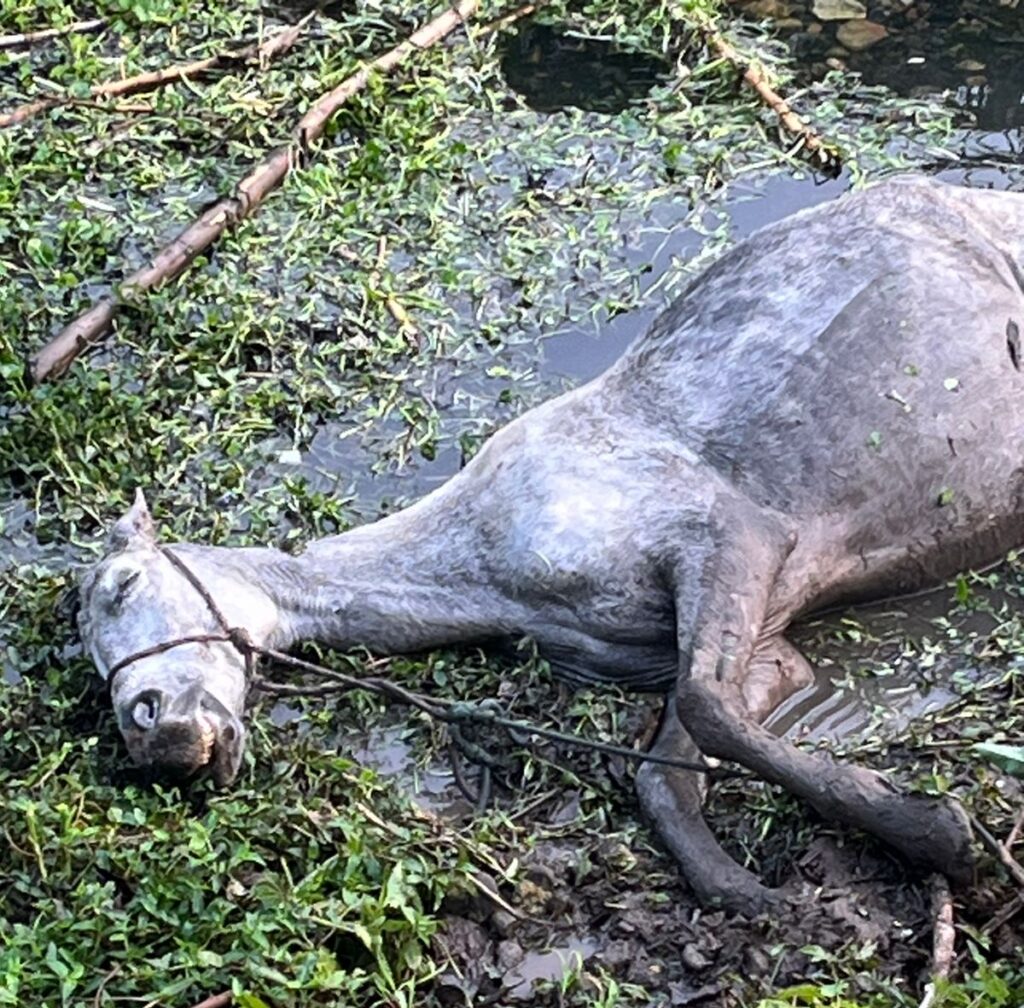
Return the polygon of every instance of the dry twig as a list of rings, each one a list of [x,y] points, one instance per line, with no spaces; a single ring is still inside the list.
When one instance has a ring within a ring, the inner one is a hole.
[[[1012,849],[1020,835],[1023,827],[1024,829],[1024,807],[1022,807],[1012,828],[1010,833],[1001,845],[1006,854],[1012,857]]]
[[[209,997],[192,1007],[194,1008],[225,1008],[232,1003],[233,995],[231,992],[223,992],[223,993]]]
[[[119,96],[151,90],[179,81],[188,79],[229,63],[255,59],[262,65],[268,60],[287,51],[294,43],[311,17],[312,12],[296,24],[272,33],[262,43],[249,46],[239,50],[230,50],[196,61],[93,86],[89,91],[89,98],[79,99],[69,95],[44,98],[22,105],[8,113],[0,115],[0,128],[13,126],[47,110],[63,106],[80,104],[93,98]]]
[[[104,995],[107,984],[116,976],[121,972],[121,964],[116,964],[113,968],[106,973],[101,980],[94,997],[93,1002],[93,1008],[101,1008]]]
[[[765,104],[776,114],[783,129],[797,140],[798,147],[808,152],[822,169],[832,172],[837,171],[840,165],[840,156],[836,147],[828,143],[790,107],[772,86],[764,70],[758,64],[746,62],[735,49],[711,24],[702,25],[702,31],[709,46],[721,57],[742,71],[743,79],[758,95]]]
[[[414,32],[407,40],[367,64],[317,101],[304,115],[295,129],[293,143],[279,148],[237,185],[234,194],[219,201],[157,253],[150,264],[131,274],[121,285],[119,295],[110,295],[97,301],[88,311],[73,321],[44,346],[30,363],[31,379],[37,383],[60,375],[81,352],[109,328],[121,299],[134,299],[174,278],[229,227],[247,217],[292,171],[312,142],[321,136],[329,120],[351,97],[365,88],[375,73],[389,73],[418,51],[437,43],[475,13],[479,0],[459,0],[457,5]]]
[[[931,978],[925,989],[924,995],[919,1008],[931,1008],[935,1004],[937,983],[948,979],[953,963],[955,939],[955,931],[953,923],[953,904],[948,884],[943,876],[936,874],[932,878],[933,950]]]
[[[1014,880],[1019,885],[1024,887],[1024,868],[1012,857],[1008,851],[992,834],[976,816],[971,815],[971,822],[976,832],[981,839],[984,846],[1005,866]]]
[[[484,25],[475,32],[475,37],[479,38],[500,31],[519,20],[534,13],[544,5],[544,0],[539,0],[535,3],[527,3]]]
[[[106,25],[105,19],[100,18],[75,22],[62,28],[50,28],[24,33],[4,35],[0,36],[0,49],[24,46],[28,46],[38,42],[74,33],[84,33],[100,29]]]
[[[1003,909],[989,920],[981,929],[984,934],[992,934],[1024,909],[1024,892],[1019,892]]]

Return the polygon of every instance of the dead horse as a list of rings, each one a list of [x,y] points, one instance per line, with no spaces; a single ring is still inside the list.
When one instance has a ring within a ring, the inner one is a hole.
[[[880,774],[802,750],[761,727],[768,713],[811,679],[806,663],[783,636],[794,617],[834,603],[912,590],[994,559],[1020,542],[1024,401],[1021,370],[1023,197],[902,177],[795,215],[740,242],[694,280],[621,359],[598,379],[533,409],[495,434],[465,469],[405,511],[311,544],[297,557],[264,548],[167,547],[193,571],[233,625],[244,627],[257,643],[282,648],[302,638],[393,654],[474,641],[531,637],[558,674],[669,694],[654,752],[694,761],[702,754],[736,762],[805,799],[822,814],[870,831],[919,864],[961,880],[971,874],[970,833],[962,810],[947,800],[902,792]],[[138,763],[181,774],[206,766],[222,784],[235,777],[243,752],[244,662],[231,644],[198,642],[154,652],[166,640],[217,631],[209,609],[157,541],[142,497],[111,531],[106,554],[83,578],[80,630],[101,674],[115,670],[112,700],[130,753]],[[748,909],[762,905],[770,891],[724,852],[703,819],[701,774],[647,763],[636,774],[639,801],[703,902]]]

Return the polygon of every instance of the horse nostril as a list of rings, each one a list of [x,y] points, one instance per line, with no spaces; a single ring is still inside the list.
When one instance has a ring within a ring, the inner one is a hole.
[[[153,728],[157,722],[160,707],[158,694],[151,690],[137,697],[131,708],[131,719],[138,728],[146,730]]]

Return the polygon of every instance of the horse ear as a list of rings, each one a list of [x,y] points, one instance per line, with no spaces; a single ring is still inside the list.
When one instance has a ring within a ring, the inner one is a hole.
[[[137,489],[134,502],[127,512],[114,524],[109,533],[107,544],[108,553],[133,548],[141,548],[156,545],[156,529],[143,493],[141,489]]]

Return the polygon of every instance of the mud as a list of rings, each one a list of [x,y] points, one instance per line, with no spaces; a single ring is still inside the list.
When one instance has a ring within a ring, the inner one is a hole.
[[[932,933],[927,894],[921,887],[908,885],[902,868],[859,842],[820,836],[789,860],[784,902],[773,913],[752,920],[697,908],[690,893],[664,860],[642,848],[628,865],[617,845],[596,843],[592,849],[557,843],[540,843],[524,862],[516,906],[556,925],[547,928],[534,921],[517,922],[487,899],[453,900],[437,948],[451,957],[452,968],[439,983],[451,1004],[480,1004],[527,1000],[539,1005],[558,1004],[557,983],[538,987],[537,980],[560,981],[571,968],[595,978],[607,970],[621,984],[640,984],[666,1005],[733,1003],[750,989],[743,977],[783,988],[812,976],[816,952],[856,943],[871,964],[883,962],[894,977],[913,977],[926,962]]]

